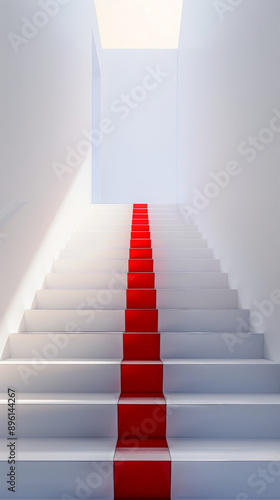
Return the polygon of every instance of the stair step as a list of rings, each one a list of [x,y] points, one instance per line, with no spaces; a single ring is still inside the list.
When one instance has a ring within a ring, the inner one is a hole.
[[[198,289],[194,290],[169,290],[159,289],[157,292],[157,308],[162,309],[184,309],[182,308],[191,309],[201,309],[205,308],[219,309],[226,308],[224,309],[237,308],[237,291],[228,289],[219,290],[219,289],[202,290]]]
[[[17,422],[17,438],[92,438],[113,437],[117,438],[118,433],[117,426],[117,407],[119,394],[71,394],[56,394],[52,393],[48,394],[37,394],[21,393],[16,400]],[[0,394],[0,438],[6,437],[7,405],[7,394]]]
[[[28,439],[23,438],[17,441],[17,486],[16,493],[12,494],[14,498],[20,498],[37,499],[42,498],[42,492],[45,497],[54,498],[78,498],[85,497],[85,491],[88,498],[113,498],[113,460],[116,444],[116,438],[84,439],[42,439],[38,438]],[[0,440],[0,477],[6,477],[7,469],[7,453],[6,440]],[[7,483],[3,480],[0,484],[0,498],[7,496]]]
[[[77,359],[48,359],[34,356],[32,359],[21,358],[4,360],[0,362],[0,392],[6,392],[7,388],[7,381],[9,381],[9,386],[17,388],[18,393],[24,392],[37,393],[71,393],[75,392],[80,393],[116,393],[120,392],[120,369],[121,359],[85,359],[81,360]]]
[[[178,259],[209,259],[213,258],[213,250],[208,248],[184,248],[186,249],[180,248],[153,248],[153,259],[173,259],[171,260]]]
[[[200,359],[163,359],[164,367],[164,393],[230,393],[242,394],[251,393],[256,394],[269,393],[279,393],[280,381],[280,365],[264,359]]]
[[[131,239],[131,226],[125,230],[105,231],[100,231],[92,229],[92,231],[84,232],[75,232],[71,241],[90,242],[94,240],[123,239]],[[202,239],[202,234],[198,231],[174,231],[160,230],[156,231],[152,230],[149,230],[150,236],[146,236],[151,237],[153,244],[159,241],[167,243],[167,240],[174,240]],[[137,233],[142,233],[143,231],[136,229],[134,237],[135,235],[137,238]]]
[[[92,309],[120,309],[126,309],[126,290],[121,290],[111,291],[107,289],[89,290],[71,290],[43,289],[36,292],[36,307],[39,309],[75,309],[79,308]]]
[[[96,331],[101,332],[112,332],[114,331],[121,332],[125,331],[125,310],[102,310],[78,309],[72,310],[26,310],[24,315],[25,331],[46,332],[52,331],[63,332],[71,332],[73,327],[77,333],[78,332]]]
[[[128,259],[117,259],[119,260],[111,259],[98,259],[85,260],[79,259],[59,259],[54,261],[53,267],[53,271],[60,273],[73,272],[71,273],[80,272],[121,272],[128,273]]]
[[[54,331],[61,332],[69,332],[75,324],[75,331],[84,332],[106,332],[110,331],[123,332],[126,330],[126,319],[128,314],[123,310],[104,310],[82,309],[76,308],[75,310],[71,309],[55,310],[48,309],[42,310],[26,310],[24,318],[25,331],[44,332]],[[234,309],[160,309],[158,312],[158,329],[162,332],[179,331],[183,332],[188,331],[208,331],[208,330],[220,332],[236,332],[239,317],[245,322],[249,322],[249,312],[244,310]],[[130,318],[134,310],[129,310]]]
[[[243,491],[252,491],[252,485],[248,485],[248,477],[252,481],[260,477],[258,472],[259,468],[275,473],[268,476],[275,481],[265,482],[265,491],[257,498],[278,498],[279,486],[277,482],[279,466],[280,440],[261,439],[257,440],[243,439],[238,440],[224,439],[185,439],[167,438],[172,462],[172,498],[184,498],[188,499],[211,498],[215,499],[229,498],[234,492],[235,498]],[[19,494],[27,498],[41,498],[42,490],[47,498],[80,498],[83,485],[83,497],[87,492],[87,498],[113,498],[113,460],[116,443],[116,439],[22,439],[18,441],[18,461],[20,465],[17,471],[17,492],[13,496],[20,499]],[[166,451],[155,448],[151,450],[119,450],[116,458],[124,462],[133,460],[142,461],[170,461]],[[1,440],[0,445],[0,470],[3,477],[6,473],[6,440]],[[0,494],[3,499],[6,494],[6,483],[0,483]],[[89,487],[86,483],[89,477],[93,481]],[[32,469],[33,475],[29,477]]]
[[[170,259],[168,260],[160,259],[154,259],[154,272],[178,272],[182,273],[187,272],[220,272],[220,265],[218,260],[210,259],[195,259],[197,260],[189,259],[174,260]]]
[[[280,394],[203,394],[165,394],[168,409],[167,414],[167,428],[166,433],[167,437],[184,438],[216,438],[239,439],[280,438]]]
[[[95,359],[99,358],[104,359],[114,358],[123,359],[123,332],[108,332],[82,333],[76,334],[56,332],[42,333],[29,333],[11,334],[9,338],[10,356],[14,358],[41,358],[52,359],[58,357],[62,358]],[[161,358],[181,359],[192,359],[197,358],[230,359],[234,358],[251,359],[263,358],[264,334],[250,333],[246,339],[238,337],[239,334],[210,332],[201,333],[197,332],[163,332],[160,340]]]
[[[59,259],[54,261],[53,271],[62,273],[69,272],[114,272],[112,271],[121,272],[128,272],[128,260],[123,259],[115,260],[109,260],[98,259],[94,260],[68,259]],[[189,259],[173,260],[155,259],[153,262],[153,267],[155,272],[219,272],[220,268],[219,261],[212,259],[199,259],[195,260]]]
[[[188,248],[184,249],[180,248],[157,248],[152,250],[153,259],[213,259],[213,250],[208,248]],[[100,249],[90,249],[86,248],[82,249],[64,248],[60,254],[60,258],[67,259],[84,259],[91,260],[100,258]],[[121,248],[115,249],[111,248],[102,249],[102,257],[105,259],[122,259],[129,260],[129,249]]]
[[[109,238],[106,234],[106,237],[87,240],[86,242],[83,240],[79,240],[78,238],[67,241],[67,248],[79,250],[83,250],[85,247],[90,250],[93,249],[125,249],[130,248],[130,237],[124,238],[112,238],[110,234]],[[207,241],[200,238],[192,239],[170,239],[166,240],[162,239],[153,239],[152,244],[153,249],[161,248],[168,249],[168,248],[175,249],[196,248],[207,248]],[[134,244],[134,248],[141,248],[143,243],[149,240],[146,239],[140,238],[139,240],[135,240]],[[150,243],[148,246],[150,247]]]
[[[241,337],[238,333],[222,332],[218,332],[206,332],[165,332],[161,333],[161,358],[167,359],[169,358],[178,359],[183,358],[188,359],[202,359],[213,358],[230,359],[234,358],[241,359],[254,359],[263,358],[264,352],[264,335],[250,332],[245,337],[243,333]]]
[[[100,309],[127,309],[127,290],[121,290],[111,291],[106,289],[92,290],[73,290],[43,289],[36,293],[35,307],[39,309],[73,309],[77,308]],[[184,308],[188,309],[203,308],[222,309],[237,308],[237,292],[234,290],[215,289],[211,290],[186,290],[158,289],[156,295],[156,307],[160,309],[168,308],[169,309],[180,309]],[[148,291],[143,290],[144,294]]]
[[[92,333],[63,333],[54,331],[47,333],[28,333],[12,334],[9,336],[10,358],[40,358],[48,360],[54,359],[58,357],[64,359],[123,359],[123,333],[98,332]]]
[[[102,289],[113,290],[127,290],[127,273],[112,272],[114,273],[106,272],[70,273],[50,273],[46,275],[45,283],[47,289],[81,289],[98,290]],[[205,272],[155,272],[155,288],[158,289],[216,289],[228,288],[228,279],[227,274],[213,272],[209,273]]]
[[[279,498],[279,488],[278,479],[280,467],[279,457],[280,453],[280,439],[271,440],[261,439],[256,440],[244,439],[237,440],[227,439],[185,439],[167,438],[172,461],[172,488],[171,492],[172,498],[241,498],[250,498],[254,496],[260,498]],[[265,487],[262,493],[257,493],[260,489],[259,469],[271,470],[277,472],[274,476],[270,474],[270,482],[261,480]]]
[[[88,233],[94,231],[98,231],[102,232],[113,233],[116,231],[130,231],[131,229],[132,223],[131,219],[125,221],[116,221],[113,225],[110,217],[101,223],[96,219],[95,221],[89,222],[86,221],[79,226],[77,230],[77,234],[84,233]],[[148,224],[151,231],[177,231],[190,232],[198,231],[198,226],[192,223],[178,222],[175,224],[171,224],[167,221],[166,223],[151,223],[149,220]],[[143,225],[147,226],[147,222],[143,222]]]
[[[6,392],[6,380],[9,380],[10,387],[16,387],[19,392],[52,392],[92,392],[97,393],[102,392],[109,393],[120,392],[120,367],[121,359],[94,359],[53,359],[37,358],[31,359],[8,359],[0,362],[0,392]],[[201,360],[163,359],[163,371],[164,393],[231,393],[243,394],[248,393],[258,394],[263,393],[279,393],[280,379],[280,365],[266,360],[222,360],[218,359],[212,360],[203,359]],[[141,362],[129,361],[129,365],[140,366]],[[157,363],[145,361],[142,365],[157,365]]]
[[[173,330],[175,332],[195,331],[200,332],[210,331],[223,332],[231,332],[235,333],[237,331],[238,323],[240,319],[249,325],[249,311],[238,309],[160,309],[158,317],[158,328],[160,332],[164,332]]]
[[[102,221],[107,219],[108,220],[121,220],[124,222],[128,222],[132,220],[132,211],[118,211],[112,210],[114,211],[101,211],[93,213],[89,213],[87,216],[87,220],[89,223],[94,220],[102,218]],[[171,224],[178,222],[182,223],[184,221],[182,215],[176,211],[172,212],[168,211],[163,211],[161,212],[157,212],[149,213],[148,216],[149,222],[160,221],[167,221]],[[138,212],[136,219],[137,218],[141,219],[139,220],[147,219],[146,214]]]

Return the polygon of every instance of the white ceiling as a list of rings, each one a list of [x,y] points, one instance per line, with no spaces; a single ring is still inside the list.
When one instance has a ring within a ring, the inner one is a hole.
[[[103,49],[174,49],[178,48],[179,37],[183,0],[95,0],[98,20],[102,45]]]

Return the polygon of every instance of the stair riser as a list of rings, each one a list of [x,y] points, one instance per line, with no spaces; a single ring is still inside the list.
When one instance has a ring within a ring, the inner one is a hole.
[[[206,248],[191,248],[187,249],[177,248],[157,248],[152,251],[153,259],[211,259],[213,258],[213,250]],[[60,258],[65,259],[84,259],[89,260],[96,259],[100,259],[100,250],[96,249],[82,249],[64,248],[60,254]],[[129,260],[129,249],[122,248],[116,249],[110,248],[112,249],[102,249],[102,257],[106,259],[120,259]]]
[[[36,295],[36,308],[41,309],[74,309],[82,305],[86,306],[93,309],[127,309],[127,294],[126,290],[121,290],[114,294],[106,290],[39,290]],[[237,291],[229,290],[157,290],[155,303],[154,307],[161,309],[184,309],[204,309],[202,308],[223,309],[237,308]]]
[[[64,333],[18,334],[10,335],[9,339],[11,356],[15,358],[33,358],[37,356],[50,360],[55,358],[98,359],[123,358],[123,332],[117,333],[92,333],[73,335]],[[263,357],[264,340],[262,334],[253,334],[243,343],[237,343],[234,352],[230,351],[224,340],[223,333],[219,334],[210,332],[204,333],[173,333],[162,333],[160,340],[161,351],[160,355],[162,359],[180,359],[211,358],[215,359],[248,358],[257,359]]]
[[[224,438],[233,439],[272,439],[280,439],[280,405],[271,405],[267,404],[259,405],[239,405],[235,404],[227,405],[222,404],[208,405],[191,404],[179,405],[168,404],[167,431],[167,437],[176,438],[191,438],[210,439],[215,438],[220,439]]]
[[[193,438],[208,439],[212,438],[243,439],[280,439],[280,409],[279,405],[181,405],[167,404],[167,423],[166,436],[172,438]],[[17,404],[17,414],[18,418],[17,433],[17,438],[86,438],[117,437],[118,433],[117,427],[118,419],[117,403],[113,404],[24,404]],[[6,415],[6,405],[0,405],[0,437],[5,439]],[[129,429],[133,426],[128,424]]]
[[[52,365],[45,360],[43,365],[40,359],[30,364],[24,364],[24,361],[19,365],[0,365],[0,392],[6,393],[7,389],[7,379],[9,382],[9,386],[16,389],[19,394],[19,392],[42,393],[64,393],[113,393],[120,392],[120,363],[112,364],[107,363],[94,365],[58,364]]]
[[[36,307],[39,309],[74,309],[82,307],[92,309],[113,309],[118,310],[125,309],[127,300],[126,297],[126,290],[118,290],[117,292],[113,293],[107,290],[42,290],[37,292],[36,297]]]
[[[114,238],[110,237],[93,239],[86,241],[75,239],[69,240],[67,244],[67,248],[71,249],[84,250],[85,248],[90,249],[125,249],[130,248],[130,238]],[[187,238],[183,239],[170,239],[166,240],[162,239],[154,239],[152,242],[152,249],[161,248],[167,249],[170,248],[176,248],[180,249],[189,248],[206,248],[207,244],[205,240],[197,237],[196,239]],[[136,248],[141,247],[137,240],[133,240]],[[144,242],[145,242],[145,239],[139,239]],[[150,247],[150,243],[146,246]]]
[[[17,491],[11,495],[15,498],[41,499],[43,493],[45,497],[52,498],[63,498],[76,499],[80,498],[113,499],[113,461],[93,461],[86,459],[80,462],[70,461],[36,461],[24,462],[20,461],[20,454],[18,454],[17,471]],[[7,496],[7,482],[2,481],[0,485],[0,498]],[[7,466],[6,462],[0,462],[0,473],[1,477],[6,477],[7,470]]]
[[[235,365],[231,366],[225,365],[172,365],[164,363],[164,392],[209,393],[278,393],[280,384],[280,372],[278,366],[268,365]],[[117,392],[121,389],[119,383],[120,369],[118,364],[111,365],[107,363],[103,365],[63,365],[59,364],[53,365],[45,361],[43,367],[40,359],[39,362],[27,365],[23,363],[18,367],[14,365],[1,365],[1,382],[0,386],[2,393],[6,391],[5,380],[9,380],[10,385],[18,390],[25,392]]]
[[[93,214],[89,214],[87,218],[88,224],[92,221],[96,221],[98,218],[98,222],[102,222],[108,220],[118,220],[123,222],[127,222],[131,221],[132,213],[118,211],[120,212],[101,212]],[[148,218],[150,222],[159,221],[169,221],[169,223],[182,223],[183,219],[181,215],[177,212],[162,211],[162,212],[148,214]],[[138,213],[135,218],[140,220],[147,219],[147,214],[143,213]]]
[[[1,377],[0,388],[1,392],[6,392],[6,380],[9,380],[9,385],[22,392],[80,392],[85,393],[120,392],[120,362],[113,364],[106,363],[102,364],[84,365],[62,364],[58,362],[54,365],[45,360],[43,366],[41,358],[31,364],[9,365],[0,365],[0,372]],[[279,393],[280,379],[280,371],[279,366],[269,365],[202,365],[188,365],[168,364],[164,362],[163,373],[163,387],[164,393],[180,392],[191,393],[243,393]]]
[[[135,331],[130,329],[126,330],[125,315],[125,310],[80,310],[30,310],[25,312],[25,330],[31,332],[66,332],[71,331],[70,326],[75,325],[75,331],[86,332],[114,332]],[[158,328],[160,332],[194,332],[212,331],[221,332],[236,332],[237,318],[242,317],[246,322],[248,319],[248,312],[228,309],[204,310],[161,309],[158,313]],[[144,331],[156,331],[154,330],[141,330]]]
[[[222,462],[209,461],[201,462],[190,461],[186,462],[172,462],[172,498],[216,498],[232,498],[237,499],[244,491],[248,496],[243,495],[239,497],[251,499],[254,497],[263,498],[273,498],[279,496],[279,476],[275,477],[269,475],[272,482],[261,480],[258,474],[259,469],[270,470],[271,462],[266,461]],[[257,491],[260,491],[260,482],[253,487],[248,484],[249,477],[254,482],[261,481],[264,488],[263,492],[258,494]]]
[[[76,332],[89,332],[93,331],[100,332],[121,332],[125,331],[125,310],[117,310],[78,310],[59,310],[55,311],[49,310],[30,310],[25,312],[25,330],[31,332],[70,332],[74,328]]]
[[[100,438],[104,437],[117,438],[117,404],[80,404],[17,404],[17,438]],[[6,405],[0,405],[0,438],[6,438],[6,432],[7,410]]]
[[[11,335],[9,338],[11,357],[16,358],[28,358],[33,359],[39,357],[46,360],[58,359],[122,359],[123,355],[123,333],[109,333],[81,334],[75,335],[63,333],[57,333],[25,334],[19,334]]]
[[[95,231],[94,229],[90,232],[78,232],[74,234],[71,241],[80,242],[86,243],[98,240],[105,241],[103,240],[118,239],[126,239],[130,240],[131,236],[131,227],[125,231],[119,230],[120,231],[115,230],[114,232],[100,231]],[[193,239],[202,239],[201,233],[197,231],[157,231],[149,230],[150,236],[147,235],[147,237],[151,237],[153,243],[159,241],[167,243],[169,239],[180,239],[184,240]],[[136,230],[134,236],[137,237],[137,232],[142,233],[142,231]],[[142,236],[139,234],[140,238]]]
[[[53,271],[58,273],[75,272],[124,272],[124,273],[128,272],[128,260],[108,260],[104,261],[99,259],[86,261],[80,260],[66,260],[61,259],[54,262]],[[215,260],[189,260],[186,259],[182,260],[153,260],[153,267],[155,272],[219,272],[220,270],[219,261]]]
[[[218,290],[212,289],[214,290],[157,290],[157,306],[160,310],[164,308],[171,309],[197,309],[195,308],[201,309],[206,308],[219,309],[226,308],[224,309],[237,308],[237,293],[233,290]]]
[[[252,334],[244,341],[240,341],[240,337],[236,334],[226,334],[234,344],[234,350],[229,349],[224,337],[225,333],[192,333],[186,334],[173,332],[172,335],[161,333],[161,359],[210,359],[254,359],[263,358],[264,348],[264,336],[261,334]]]
[[[66,289],[98,290],[103,289],[111,290],[115,294],[115,290],[126,290],[128,286],[127,279],[127,273],[119,273],[115,271],[106,273],[101,272],[97,273],[51,273],[46,275],[45,284],[46,288],[51,289],[57,289],[61,290]],[[227,274],[217,273],[194,272],[192,273],[155,273],[155,287],[157,290],[162,289],[213,289],[222,289],[228,287]]]
[[[274,365],[235,364],[231,365],[222,364],[214,365],[207,364],[191,365],[173,363],[169,364],[164,363],[164,393],[180,392],[185,393],[221,393],[225,394],[268,393],[279,393],[280,381],[280,366]]]
[[[277,499],[279,491],[279,477],[268,474],[272,482],[261,480],[265,490],[256,497],[260,484],[252,486],[248,483],[249,477],[252,483],[259,481],[258,470],[271,471],[271,461],[223,462],[208,461],[202,462],[188,461],[186,462],[172,462],[171,483],[172,487],[171,494],[173,499],[195,499],[209,498],[216,499],[237,498],[242,492],[247,493],[248,498]],[[107,499],[113,499],[113,462],[108,460],[99,462],[86,460],[82,462],[68,461],[50,462],[46,461],[32,462],[22,462],[18,460],[17,491],[12,498],[41,498],[44,490],[44,496],[49,498],[83,498]],[[7,498],[6,484],[3,482],[0,486],[0,498]],[[5,462],[0,462],[0,476],[5,476],[7,467]],[[274,469],[277,473],[278,468],[275,464]]]
[[[88,233],[94,231],[98,231],[108,233],[113,233],[117,231],[131,231],[132,222],[131,219],[124,222],[118,221],[113,224],[109,218],[101,224],[97,220],[90,223],[85,223],[80,226],[77,231],[77,234],[84,233]],[[177,231],[190,232],[197,231],[198,229],[196,225],[183,223],[171,224],[167,221],[166,223],[153,223],[149,222],[149,227],[151,231],[159,232],[166,231]],[[147,223],[143,222],[143,225],[147,226]]]
[[[236,332],[238,323],[238,318],[242,318],[247,324],[249,320],[249,312],[244,310],[226,309],[190,310],[162,309],[159,312],[159,316],[158,327],[160,332],[168,332],[172,331],[177,332],[205,332],[209,331],[218,332]]]
[[[99,259],[86,261],[77,259],[75,260],[60,259],[55,261],[53,267],[53,272],[61,273],[65,273],[70,272],[70,273],[81,272],[111,272],[115,271],[117,272],[128,273],[128,260],[123,259],[117,260],[103,260]]]

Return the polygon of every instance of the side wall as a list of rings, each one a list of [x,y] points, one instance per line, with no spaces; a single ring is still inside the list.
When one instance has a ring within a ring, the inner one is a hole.
[[[279,57],[280,35],[278,24],[280,5],[278,0],[252,0],[229,2],[214,2],[210,0],[185,0],[184,4],[179,51],[179,172],[180,200],[192,212],[230,277],[231,287],[238,287],[241,307],[252,307],[252,327],[256,330],[266,332],[266,355],[275,360],[280,360],[280,294],[274,290],[280,290],[280,239],[279,224],[280,202],[279,192],[280,182],[279,158],[280,154],[280,62]]]
[[[82,149],[83,129],[92,129],[92,34],[95,13],[89,0],[83,1],[83,5],[71,0],[56,0],[52,3],[45,0],[2,0],[0,10],[0,30],[1,34],[0,63],[2,69],[0,101],[1,113],[1,146],[0,223],[1,288],[0,293],[0,354],[10,332],[17,331],[24,309],[30,307],[36,288],[41,286],[46,271],[50,268],[52,260],[91,201],[91,176],[92,168],[90,146]],[[21,207],[15,214],[10,206]],[[100,44],[97,52],[101,56]]]

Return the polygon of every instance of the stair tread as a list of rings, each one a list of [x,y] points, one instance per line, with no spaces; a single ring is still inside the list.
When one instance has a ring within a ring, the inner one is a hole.
[[[228,405],[279,405],[280,403],[280,394],[210,394],[201,394],[179,393],[166,393],[164,394],[167,404],[182,405],[219,405],[223,404]]]
[[[268,461],[279,461],[280,445],[280,439],[201,439],[167,438],[172,461]],[[57,439],[47,438],[23,438],[18,441],[18,461],[27,461],[31,460],[44,461],[64,461],[113,460],[117,438],[61,438]],[[168,451],[157,448],[132,450],[128,448],[117,451],[116,460],[170,460]],[[6,439],[0,439],[0,460],[6,460]]]
[[[197,331],[182,331],[178,332],[168,331],[160,332],[162,336],[163,335],[185,335],[190,336],[194,335],[197,336],[214,335],[223,336],[224,334],[233,335],[239,335],[232,332],[223,331],[225,332],[209,331],[205,332]],[[46,335],[50,334],[54,335],[56,334],[60,335],[62,333],[59,331],[40,332],[32,331],[33,332],[26,331],[22,331],[24,332],[11,333],[10,336],[19,336],[28,335],[32,336],[37,335]],[[123,334],[124,332],[110,331],[103,332],[101,331],[96,331],[92,332],[79,332],[79,335],[94,335],[119,334]],[[258,336],[263,337],[265,333],[255,332],[247,332],[252,336]],[[65,335],[69,335],[77,336],[77,332],[66,332]],[[154,334],[154,332],[143,332],[141,333],[148,334]],[[126,333],[131,333],[135,334],[136,332],[125,332]],[[137,332],[139,334],[141,332]]]
[[[202,312],[209,312],[218,313],[224,312],[231,313],[241,311],[247,311],[246,309],[236,308],[220,308],[214,309],[209,307],[207,308],[163,308],[157,307],[156,310],[161,311],[175,311],[178,313],[181,311],[185,311],[189,313],[194,312],[198,314]],[[26,313],[30,314],[31,313],[36,313],[34,314],[42,313],[44,314],[49,312],[58,313],[68,311],[77,312],[77,307],[76,309],[72,308],[66,309],[54,309],[51,308],[47,309],[26,309]],[[96,313],[100,312],[104,313],[113,312],[122,312],[127,310],[127,308],[105,309],[106,308],[94,309],[90,307],[82,308],[82,311],[95,311]],[[145,308],[133,308],[132,310],[149,310],[151,309]],[[137,288],[130,288],[130,290],[140,290]],[[153,290],[152,288],[148,290]]]
[[[215,358],[209,359],[184,359],[180,358],[174,359],[164,358],[160,360],[124,360],[122,364],[163,364],[170,365],[168,364],[185,365],[238,365],[242,364],[255,365],[280,366],[280,363],[260,358],[258,359],[223,359]],[[50,365],[63,364],[67,365],[80,364],[78,365],[95,364],[119,364],[122,362],[122,358],[95,359],[91,358],[66,358],[68,359],[63,358],[47,359],[42,357],[40,359],[40,363]],[[19,364],[34,364],[34,358],[9,358],[0,361],[0,365]]]
[[[213,358],[209,359],[205,358],[201,359],[187,359],[179,358],[175,359],[163,358],[162,361],[165,364],[175,364],[206,365],[206,364],[213,365],[217,364],[222,365],[231,365],[246,364],[255,365],[253,364],[262,365],[276,365],[280,366],[279,361],[278,363],[273,361],[261,358],[255,359],[219,359]]]
[[[280,453],[280,439],[207,439],[167,438],[172,461],[201,461],[205,462],[210,461],[233,461],[237,462],[241,461],[279,461]]]
[[[53,365],[72,365],[76,364],[81,365],[93,365],[97,364],[101,365],[106,364],[116,365],[121,364],[122,358],[95,359],[89,358],[91,359],[82,358],[84,359],[74,358],[66,358],[68,359],[63,358],[47,359],[43,357],[39,359],[40,364]],[[0,361],[0,365],[27,364],[34,364],[34,358],[7,358],[7,359]]]
[[[16,405],[49,405],[54,404],[65,405],[71,404],[75,405],[86,404],[93,404],[97,405],[102,404],[117,404],[119,397],[120,393],[20,393],[17,397],[16,401]],[[0,405],[7,405],[7,394],[3,393],[0,393]]]
[[[157,447],[153,446],[154,447],[144,448],[140,447],[126,448],[124,447],[116,449],[115,457],[115,461],[127,461],[131,462],[136,461],[170,461],[170,454],[168,448]]]
[[[222,275],[224,276],[228,274],[220,271],[209,272],[207,271],[157,271],[153,272],[145,271],[144,273],[141,271],[139,272],[133,271],[129,274],[159,274],[160,275],[165,274],[169,275],[173,274],[180,275],[182,274],[187,275],[199,275],[204,274],[206,275],[211,274],[211,276],[214,274],[218,275]],[[76,276],[80,274],[83,275],[86,273],[79,271],[75,272],[51,272],[46,274],[46,276],[64,276],[62,275],[68,276],[72,274]],[[87,271],[87,274],[92,275],[96,275],[94,274],[101,275],[99,274],[112,275],[112,271]],[[128,271],[118,271],[118,275],[125,275],[130,273]],[[142,260],[140,259],[133,259],[136,260]],[[142,259],[145,260],[150,260],[148,259]],[[205,260],[210,260],[209,258]]]
[[[120,395],[120,393],[20,393],[16,401],[16,405],[31,404],[78,404],[116,404],[119,400],[119,404],[160,404],[164,403],[176,405],[218,405],[222,404],[229,405],[280,405],[280,394],[215,394],[169,393],[164,393],[164,396],[156,396],[148,397],[136,395]],[[0,393],[0,405],[7,405],[7,395],[4,393]]]
[[[113,461],[117,438],[22,438],[17,441],[17,461],[49,461],[47,462],[58,461],[70,462],[79,461]],[[0,461],[7,461],[7,456],[6,439],[0,439]]]

